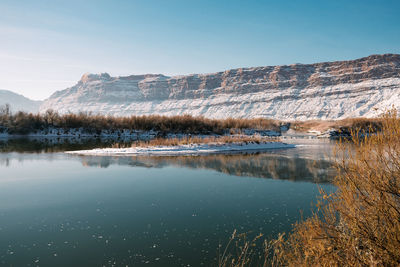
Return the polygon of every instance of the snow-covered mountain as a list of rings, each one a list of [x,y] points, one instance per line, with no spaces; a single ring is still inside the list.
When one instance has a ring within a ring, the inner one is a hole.
[[[35,101],[27,98],[19,94],[6,90],[0,90],[0,106],[4,106],[5,104],[9,104],[12,112],[21,111],[36,113],[39,111],[39,106],[41,105],[42,101]]]
[[[305,64],[299,64],[235,69],[211,74],[198,74],[170,77],[158,74],[134,75],[123,77],[112,77],[108,74],[85,74],[75,86],[55,93],[41,105],[40,110],[54,109],[60,112],[88,112],[117,115],[141,115],[158,114],[167,115],[190,114],[214,118],[241,117],[247,118],[264,117],[287,120],[322,119],[339,119],[348,117],[377,116],[380,111],[394,106],[400,109],[400,55],[392,54],[370,56],[356,60]]]

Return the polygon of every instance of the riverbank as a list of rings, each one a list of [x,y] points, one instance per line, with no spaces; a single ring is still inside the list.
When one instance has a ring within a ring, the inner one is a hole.
[[[215,119],[185,115],[168,117],[155,115],[145,116],[116,117],[81,113],[77,114],[59,114],[53,111],[37,114],[18,112],[14,114],[8,109],[0,110],[0,138],[31,137],[75,137],[112,138],[142,139],[159,137],[166,138],[183,137],[187,135],[214,135],[218,136],[225,135],[255,135],[271,137],[286,136],[290,138],[300,136],[304,138],[329,138],[336,139],[342,137],[349,137],[351,132],[366,132],[371,133],[378,132],[381,127],[381,120],[372,118],[354,118],[337,121],[327,120],[293,121],[280,121],[272,119],[263,118],[245,119],[241,118]]]
[[[118,148],[109,148],[74,151],[67,151],[68,154],[89,155],[144,155],[167,156],[190,155],[216,154],[221,153],[234,153],[250,151],[261,151],[273,149],[279,149],[294,148],[296,145],[279,142],[240,142],[236,143],[193,144],[172,146],[156,146],[140,147]]]

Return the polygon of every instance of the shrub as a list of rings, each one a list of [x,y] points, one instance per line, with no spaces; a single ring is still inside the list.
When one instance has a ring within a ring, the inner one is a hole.
[[[181,145],[202,144],[209,144],[213,145],[222,144],[229,144],[236,143],[234,144],[251,143],[256,143],[258,144],[268,142],[274,142],[278,140],[268,138],[264,138],[256,136],[220,136],[198,137],[196,136],[192,137],[188,137],[181,138],[159,138],[151,139],[146,141],[140,140],[135,142],[130,146],[135,147],[141,147],[164,146],[177,146]],[[114,147],[122,147],[117,144],[115,144]]]
[[[277,239],[269,242],[265,241],[262,256],[257,256],[254,251],[249,248],[257,244],[253,241],[236,241],[241,244],[236,254],[229,254],[225,252],[219,260],[219,266],[245,266],[256,263],[260,266],[400,266],[400,121],[396,111],[392,110],[383,116],[381,120],[382,131],[368,137],[362,137],[358,136],[359,131],[353,132],[352,145],[338,143],[336,152],[338,175],[334,180],[337,190],[329,194],[321,190],[321,196],[316,206],[316,210],[311,217],[296,224],[291,232],[285,239],[283,234]],[[249,255],[247,260],[242,257],[244,252]]]
[[[400,121],[395,110],[384,115],[382,122],[382,131],[367,138],[361,138],[353,133],[354,146],[346,146],[339,144],[336,153],[339,159],[337,163],[338,174],[334,181],[338,191],[332,194],[322,193],[322,199],[317,205],[318,211],[310,218],[303,222],[297,224],[288,239],[280,244],[282,253],[281,258],[283,264],[291,266],[308,266],[312,265],[329,266],[396,266],[400,265]]]
[[[208,133],[223,134],[227,132],[231,129],[241,129],[246,128],[279,130],[279,122],[268,119],[230,119],[220,120],[201,117],[194,117],[189,115],[173,116],[162,116],[158,115],[140,116],[115,117],[111,116],[95,115],[88,113],[81,113],[75,114],[73,113],[61,115],[51,109],[42,114],[33,114],[21,112],[12,115],[8,106],[0,109],[0,126],[7,128],[11,134],[25,134],[36,131],[45,130],[52,128],[62,128],[65,130],[81,128],[86,132],[93,133],[98,133],[102,130],[141,130],[146,131],[153,130],[162,134],[175,133],[208,134]]]

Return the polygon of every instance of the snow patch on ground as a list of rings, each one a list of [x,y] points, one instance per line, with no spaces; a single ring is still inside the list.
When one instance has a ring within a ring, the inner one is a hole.
[[[143,155],[166,156],[189,155],[215,154],[222,153],[234,153],[250,151],[260,151],[272,149],[277,149],[294,148],[296,145],[279,142],[266,142],[262,143],[243,143],[221,144],[196,144],[173,146],[164,146],[142,147],[120,148],[109,148],[88,150],[72,151],[65,152],[69,154],[88,155],[97,155],[101,156],[114,155]]]

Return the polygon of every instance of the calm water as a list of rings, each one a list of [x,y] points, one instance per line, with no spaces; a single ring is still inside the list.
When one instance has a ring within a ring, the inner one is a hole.
[[[61,152],[36,153],[40,151],[57,151],[71,148],[68,144],[41,147],[25,140],[12,143],[0,143],[0,202],[0,265],[5,266],[204,266],[214,265],[219,244],[225,245],[235,228],[240,232],[249,232],[249,236],[261,233],[273,238],[277,233],[290,230],[292,224],[300,218],[300,209],[306,216],[310,214],[311,204],[318,194],[318,183],[327,190],[334,189],[328,184],[334,173],[328,157],[331,145],[326,143],[312,143],[289,150],[278,150],[266,153],[235,155],[216,155],[193,157],[90,157],[67,155]]]

